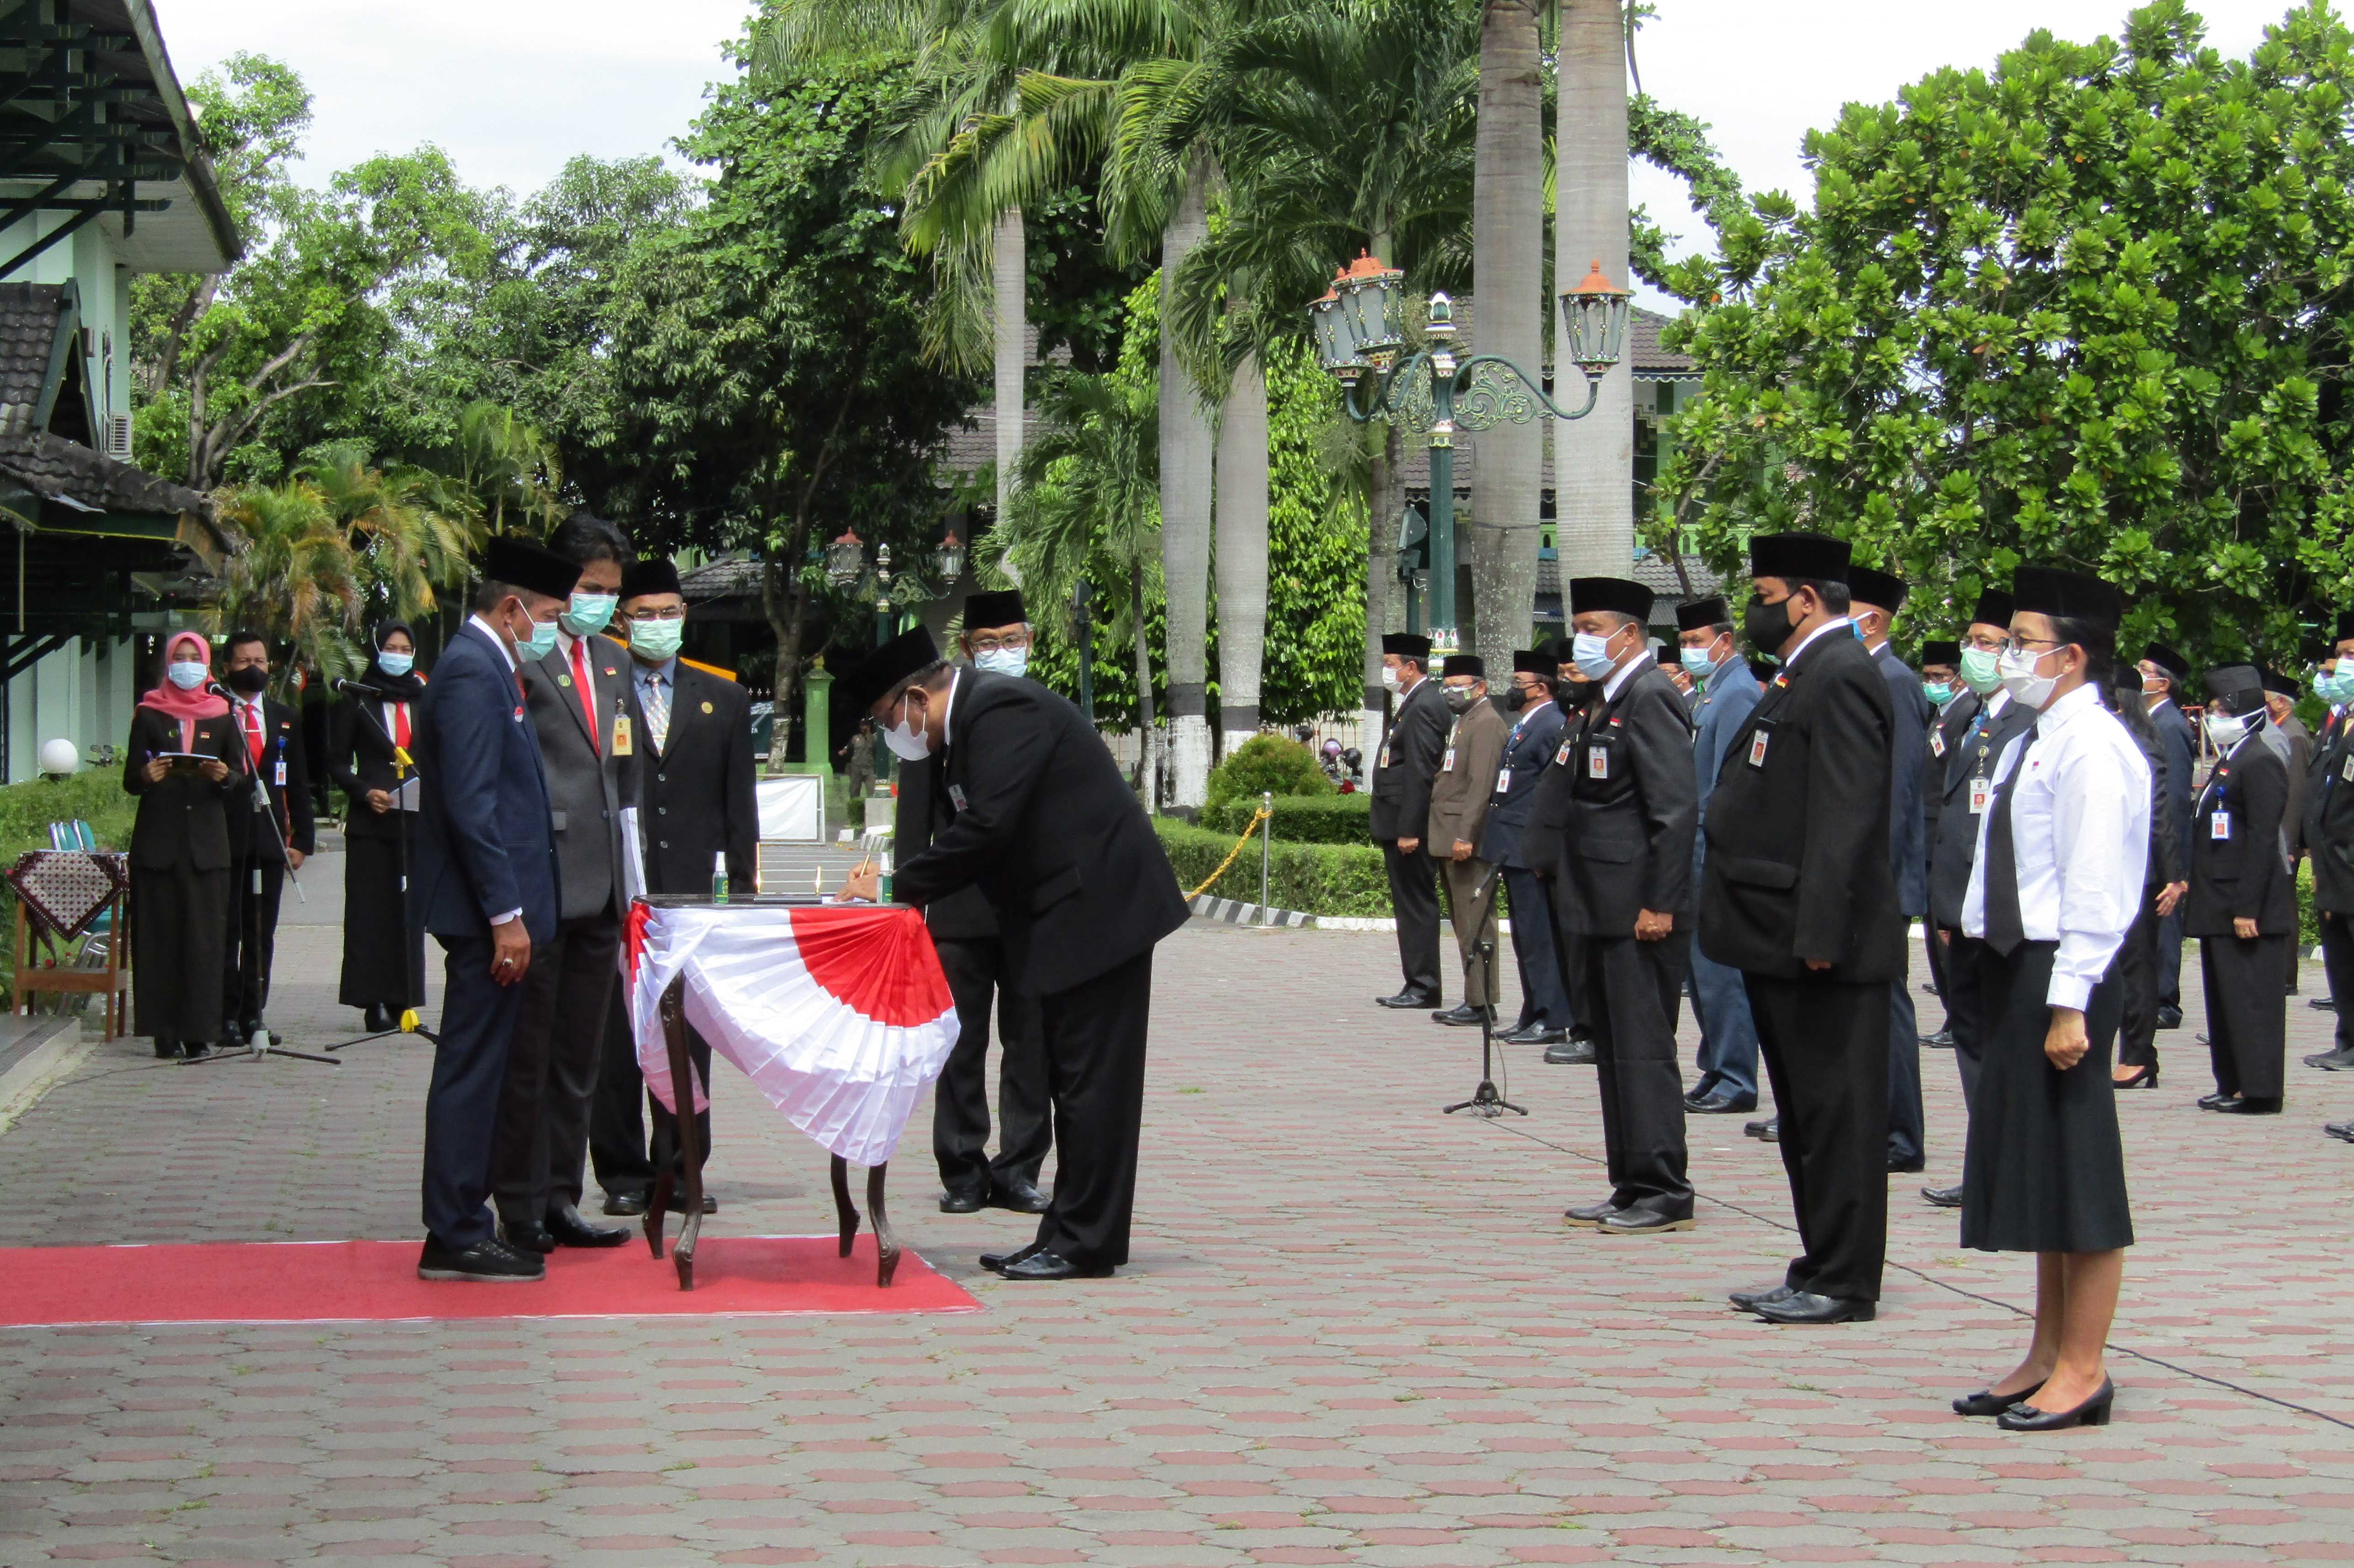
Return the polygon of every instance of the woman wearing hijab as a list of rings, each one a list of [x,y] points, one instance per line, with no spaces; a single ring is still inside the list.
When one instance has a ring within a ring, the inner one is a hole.
[[[387,694],[390,700],[345,694],[338,704],[331,731],[329,773],[348,799],[343,964],[339,997],[343,1004],[365,1009],[365,1028],[371,1033],[391,1031],[402,1012],[423,1002],[421,940],[407,933],[401,890],[401,867],[414,860],[417,812],[400,810],[393,793],[398,784],[394,747],[408,748],[424,682],[414,671],[416,646],[411,628],[397,620],[378,627],[374,636],[375,658],[360,683]]]
[[[134,712],[125,761],[124,789],[139,800],[130,854],[136,1030],[152,1037],[159,1059],[207,1056],[222,1028],[226,919],[230,899],[231,859],[225,803],[245,779],[231,766],[245,751],[230,726],[227,700],[206,691],[211,676],[209,644],[200,634],[181,631],[167,640],[164,679],[143,697]]]

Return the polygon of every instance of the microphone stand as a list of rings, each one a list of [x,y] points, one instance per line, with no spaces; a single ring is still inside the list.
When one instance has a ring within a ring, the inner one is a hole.
[[[261,893],[261,864],[257,855],[252,872],[248,927],[244,934],[245,954],[252,957],[257,995],[254,1000],[255,1027],[242,1048],[217,1051],[182,1064],[186,1065],[233,1059],[256,1060],[270,1055],[341,1066],[337,1058],[289,1049],[279,1044],[263,1021],[269,978],[260,960]],[[235,724],[236,702],[230,697],[230,711],[239,772],[249,775],[253,790],[245,809],[262,819],[287,880],[295,884],[298,897],[302,896],[280,827],[278,815],[263,777],[251,765],[243,733]]]
[[[414,760],[385,727],[381,715],[366,695],[360,699],[359,709],[373,729],[384,739],[394,763],[393,810],[387,814],[394,818],[400,927],[402,1007],[395,1028],[367,1033],[326,1046],[329,1052],[405,1034],[415,1035],[438,1046],[440,1035],[420,1027],[418,1010],[408,1000],[419,991],[415,970],[417,958],[408,915],[409,874],[408,846],[410,813],[403,799]],[[368,687],[356,688],[377,697]]]
[[[1502,1098],[1492,1078],[1492,1043],[1494,1005],[1492,1001],[1481,1010],[1481,1076],[1472,1098],[1444,1107],[1443,1115],[1469,1109],[1479,1117],[1493,1119],[1508,1110],[1526,1117],[1527,1109]],[[1483,991],[1493,997],[1492,972],[1495,944],[1492,938],[1481,938],[1474,941],[1473,951],[1479,962]],[[1492,869],[1475,891],[1474,907],[1482,906],[1501,870],[1500,865]],[[1461,916],[1441,872],[1441,891],[1447,891],[1450,922],[1459,922]]]

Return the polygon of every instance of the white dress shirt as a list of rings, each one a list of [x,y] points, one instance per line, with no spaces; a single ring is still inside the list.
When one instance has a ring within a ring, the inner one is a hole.
[[[1603,701],[1606,704],[1613,702],[1623,688],[1647,663],[1656,667],[1656,658],[1648,643],[1641,648],[1639,652],[1620,665],[1606,678],[1602,689]]]
[[[2050,1006],[2083,1010],[2095,983],[2105,975],[2142,904],[2149,832],[2150,774],[2139,747],[2120,721],[2099,704],[2096,689],[2089,683],[2065,694],[2044,711],[2030,731],[2007,744],[1991,776],[1998,789],[2012,774],[2031,736],[2025,773],[2012,792],[2010,816],[2021,926],[2027,940],[2059,943],[2046,1000]],[[1978,818],[1977,854],[1963,910],[1963,930],[1976,939],[1986,936],[1987,836],[1996,813],[1991,809]]]
[[[1805,636],[1795,649],[1781,659],[1782,667],[1786,670],[1792,666],[1809,646],[1822,637],[1834,631],[1840,631],[1852,638],[1854,623],[1851,617],[1837,616],[1828,620]]]

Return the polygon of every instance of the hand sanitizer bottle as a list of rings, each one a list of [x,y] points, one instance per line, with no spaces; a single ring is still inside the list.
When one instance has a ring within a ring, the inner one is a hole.
[[[716,854],[712,881],[712,902],[716,905],[725,905],[729,903],[730,893],[727,863],[725,852]]]

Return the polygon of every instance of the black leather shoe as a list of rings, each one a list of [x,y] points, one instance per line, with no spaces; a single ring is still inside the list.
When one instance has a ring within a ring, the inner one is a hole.
[[[650,1206],[650,1194],[642,1191],[610,1193],[607,1194],[602,1206],[602,1213],[611,1217],[638,1217],[646,1213]]]
[[[220,1032],[221,1044],[232,1048],[239,1048],[247,1044],[247,1034],[242,1025],[234,1021],[224,1021]]]
[[[990,1206],[1029,1214],[1043,1214],[1050,1207],[1050,1199],[1031,1182],[1017,1181],[996,1184],[988,1200]]]
[[[1440,1000],[1436,992],[1406,988],[1394,995],[1374,999],[1377,1005],[1394,1009],[1411,1009],[1428,1008],[1433,1006]]]
[[[1997,1425],[2001,1430],[2025,1432],[2058,1431],[2076,1426],[2105,1426],[2110,1421],[2115,1392],[2113,1381],[2105,1377],[2100,1388],[2081,1404],[2068,1411],[2050,1412],[2021,1400],[1996,1416]]]
[[[187,1042],[181,1048],[183,1061],[200,1061],[209,1058],[214,1053],[214,1048],[210,1044],[201,1042]]]
[[[1872,1321],[1876,1317],[1876,1301],[1837,1298],[1804,1292],[1795,1292],[1780,1301],[1760,1301],[1754,1310],[1762,1319],[1777,1324],[1809,1325]]]
[[[1476,1027],[1493,1019],[1492,1009],[1465,1003],[1450,1010],[1432,1012],[1433,1022],[1453,1027]]]
[[[1738,1114],[1755,1110],[1757,1104],[1755,1095],[1742,1095],[1727,1090],[1717,1090],[1699,1100],[1686,1102],[1688,1110],[1696,1114]]]
[[[558,1245],[586,1248],[608,1248],[620,1245],[629,1239],[631,1233],[626,1227],[606,1227],[594,1224],[583,1217],[575,1206],[567,1203],[550,1211],[542,1226]]]
[[[1920,1191],[1922,1197],[1931,1205],[1942,1208],[1959,1208],[1963,1202],[1963,1188],[1957,1184],[1950,1187],[1941,1188],[1923,1187]],[[1996,1413],[1990,1410],[1983,1413],[1990,1414]]]
[[[180,1060],[183,1055],[183,1049],[179,1042],[162,1039],[156,1039],[154,1044],[154,1054],[156,1058],[162,1060]]]
[[[2309,999],[2306,1003],[2308,1007],[2317,1010],[2334,1012],[2338,1010],[2338,1004],[2334,996],[2324,995]]]
[[[488,1239],[460,1249],[446,1248],[429,1238],[424,1243],[418,1267],[419,1278],[427,1280],[495,1283],[538,1281],[545,1277],[545,1264],[540,1256],[519,1252],[496,1239]]]
[[[2324,1130],[2327,1135],[2354,1144],[2354,1121],[2332,1124],[2325,1124]]]
[[[2168,1030],[2179,1028],[2182,1022],[2182,1012],[2179,1007],[2161,1005],[2158,1010],[2157,1029]]]
[[[1921,1047],[1938,1049],[1954,1049],[1956,1044],[1951,1029],[1947,1027],[1939,1030],[1933,1033],[1921,1035],[1918,1042]]]
[[[2238,1097],[2211,1107],[2219,1113],[2246,1115],[2274,1115],[2281,1113],[2283,1103],[2281,1097]]]
[[[1572,1034],[1547,1047],[1542,1059],[1548,1065],[1594,1065],[1597,1059],[1596,1048],[1590,1040],[1579,1041]]]
[[[552,1253],[557,1245],[556,1237],[544,1224],[536,1223],[510,1223],[503,1221],[501,1226],[503,1239],[508,1246],[519,1252],[544,1255]]]
[[[1909,1159],[1900,1157],[1892,1152],[1887,1158],[1886,1169],[1889,1173],[1918,1173],[1925,1170],[1925,1158],[1921,1156],[1915,1156]]]
[[[1551,1044],[1566,1040],[1566,1031],[1550,1028],[1539,1023],[1532,1023],[1495,1036],[1499,1043],[1520,1044]]]
[[[1593,1227],[1607,1215],[1619,1212],[1619,1207],[1614,1200],[1606,1199],[1599,1202],[1573,1208],[1564,1212],[1564,1220],[1573,1226]]]
[[[1017,1282],[1052,1282],[1064,1280],[1110,1277],[1114,1271],[1109,1265],[1077,1265],[1057,1254],[1041,1250],[1017,1262],[1010,1262],[998,1271],[1002,1278]]]
[[[396,1022],[390,1009],[384,1003],[370,1004],[365,1011],[363,1029],[365,1033],[389,1033],[394,1027]]]
[[[1762,1306],[1785,1301],[1797,1293],[1787,1283],[1770,1288],[1755,1291],[1729,1293],[1728,1300],[1736,1309],[1754,1312]]]
[[[2305,1065],[2324,1070],[2336,1071],[2354,1069],[2354,1051],[2334,1050],[2327,1052],[2306,1055],[2302,1059]]]
[[[1755,1121],[1744,1123],[1743,1130],[1745,1135],[1768,1142],[1778,1142],[1778,1116]]]
[[[1591,1026],[1581,1023],[1570,1027],[1566,1032],[1565,1038],[1572,1043],[1589,1044],[1596,1039],[1596,1033]]]
[[[1956,1414],[1976,1417],[1998,1416],[2016,1404],[2030,1400],[2043,1385],[2040,1383],[2032,1387],[2004,1395],[1984,1391],[1954,1398],[1950,1404]]]
[[[1697,1222],[1691,1215],[1674,1217],[1637,1204],[1605,1215],[1596,1224],[1596,1229],[1603,1234],[1634,1235],[1667,1234],[1692,1229]]]
[[[979,1258],[981,1266],[992,1272],[1002,1272],[1006,1267],[1023,1261],[1043,1250],[1042,1244],[1034,1242],[1010,1254],[981,1254]]]
[[[2196,1103],[2199,1108],[2205,1110],[2214,1110],[2221,1108],[2239,1098],[2237,1095],[2220,1092],[2200,1097]]]
[[[988,1206],[990,1194],[986,1188],[960,1188],[944,1191],[938,1202],[939,1211],[945,1213],[976,1213]]]

